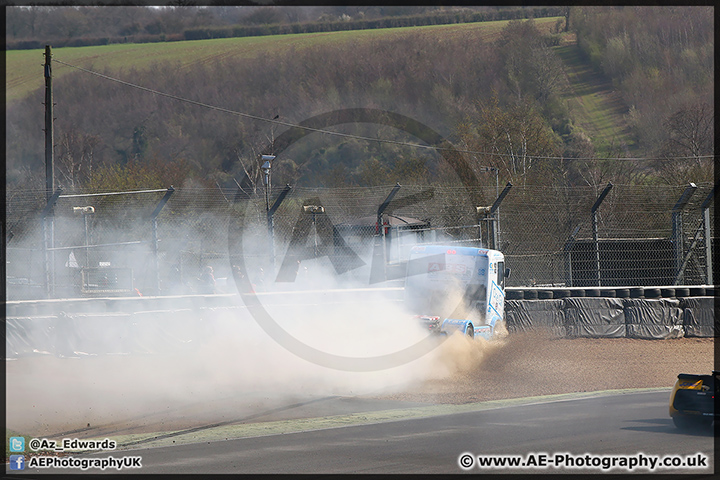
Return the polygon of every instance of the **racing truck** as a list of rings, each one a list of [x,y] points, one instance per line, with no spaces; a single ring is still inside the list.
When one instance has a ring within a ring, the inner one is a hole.
[[[509,276],[510,269],[506,268],[503,254],[499,251],[481,248],[437,245],[415,246],[410,249],[405,285],[405,304],[423,326],[435,334],[444,335],[460,332],[470,338],[482,338],[489,339],[493,337],[496,325],[504,319],[505,281]]]
[[[720,371],[713,371],[711,375],[679,374],[670,398],[669,413],[676,427],[683,429],[696,427],[709,426],[716,417],[714,403],[720,389]]]

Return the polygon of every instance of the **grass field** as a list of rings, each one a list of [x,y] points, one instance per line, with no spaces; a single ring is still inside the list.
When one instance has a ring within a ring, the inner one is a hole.
[[[70,64],[101,71],[121,72],[132,67],[140,69],[150,68],[154,64],[160,62],[177,62],[184,66],[200,63],[216,62],[229,57],[252,57],[269,54],[289,48],[301,49],[324,43],[340,44],[387,39],[419,32],[441,36],[470,35],[490,42],[507,25],[507,21],[490,22],[414,27],[268,36],[140,44],[115,44],[111,45],[53,49],[53,58]],[[8,104],[23,98],[31,92],[44,86],[43,69],[44,49],[31,50],[13,50],[6,52],[6,99]],[[534,20],[540,29],[547,32],[556,23],[559,17],[550,17]],[[53,63],[53,77],[58,78],[72,71],[71,67]]]
[[[115,73],[121,78],[127,78],[121,74],[131,68],[146,69],[160,62],[178,63],[183,66],[222,61],[227,58],[266,56],[291,48],[298,50],[329,43],[339,46],[395,38],[420,33],[445,38],[464,35],[470,40],[494,41],[508,21],[495,21],[463,24],[364,30],[204,40],[141,44],[125,44],[53,49],[54,59],[85,68]],[[608,79],[591,67],[581,55],[572,35],[567,35],[565,43],[555,48],[563,63],[570,86],[565,96],[570,107],[572,120],[582,128],[599,149],[608,150],[611,145],[625,145],[632,151],[634,144],[625,119],[626,107]],[[6,52],[6,92],[8,104],[21,99],[44,85],[43,69],[44,49],[34,50],[15,50]],[[560,17],[535,19],[537,27],[548,33]],[[74,70],[57,62],[53,64],[53,78],[59,78]]]

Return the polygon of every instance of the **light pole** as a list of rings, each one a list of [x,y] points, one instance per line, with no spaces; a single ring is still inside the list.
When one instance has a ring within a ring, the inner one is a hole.
[[[261,158],[264,162],[261,167],[264,174],[265,195],[266,205],[266,211],[268,228],[270,257],[271,271],[274,272],[275,265],[274,258],[274,239],[273,216],[270,210],[269,198],[271,162],[275,159],[275,155],[262,155]]]

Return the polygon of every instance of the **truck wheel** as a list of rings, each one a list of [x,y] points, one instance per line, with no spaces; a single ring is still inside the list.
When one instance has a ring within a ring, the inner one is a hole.
[[[466,328],[466,335],[469,339],[473,339],[474,337],[474,328],[472,324],[468,324]]]

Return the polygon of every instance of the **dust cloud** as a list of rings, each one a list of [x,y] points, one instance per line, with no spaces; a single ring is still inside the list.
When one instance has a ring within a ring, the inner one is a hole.
[[[463,336],[431,339],[438,347],[399,365],[365,371],[346,371],[295,356],[267,333],[237,296],[237,305],[231,308],[182,308],[181,302],[162,311],[136,313],[123,318],[89,312],[49,327],[37,319],[28,323],[39,327],[34,338],[48,340],[46,332],[68,328],[82,346],[61,358],[53,351],[20,355],[6,362],[6,422],[9,429],[28,435],[51,435],[66,432],[123,433],[183,428],[216,422],[234,422],[286,406],[334,396],[383,396],[423,386],[424,382],[475,369],[493,349],[502,348],[502,342],[468,341]],[[246,274],[267,312],[286,333],[309,347],[331,355],[355,358],[382,357],[412,347],[429,335],[403,303],[401,294],[387,295],[398,288],[368,288],[370,258],[362,271],[351,272],[361,283],[336,275],[327,257],[303,261],[296,283],[278,284],[259,277],[263,272],[258,265],[248,264]],[[234,287],[231,276],[227,285]]]
[[[427,381],[472,368],[482,361],[486,350],[493,347],[485,341],[468,342],[463,336],[450,338],[428,353],[396,367],[363,372],[348,372],[302,359],[285,349],[266,333],[243,306],[183,311],[156,320],[146,314],[130,330],[110,320],[95,319],[100,322],[91,328],[92,317],[87,318],[84,333],[94,332],[98,348],[89,347],[63,358],[50,354],[21,356],[6,363],[8,428],[30,435],[48,435],[97,427],[112,432],[179,428],[210,422],[237,420],[285,405],[331,396],[384,395],[399,392]],[[386,355],[410,347],[429,335],[400,303],[360,292],[352,298],[338,291],[333,293],[294,292],[295,297],[276,295],[287,300],[265,307],[285,331],[308,346],[331,355],[360,358]],[[141,349],[110,348],[111,340],[128,335],[130,331],[143,338]],[[84,346],[92,345],[91,339],[85,338]]]

